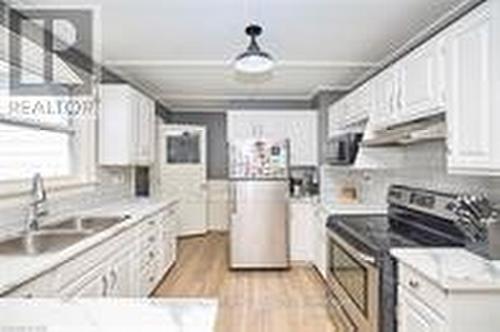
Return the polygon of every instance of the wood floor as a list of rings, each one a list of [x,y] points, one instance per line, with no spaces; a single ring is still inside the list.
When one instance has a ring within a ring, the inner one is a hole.
[[[205,297],[218,298],[219,306],[216,329],[217,332],[273,332],[277,331],[292,332],[331,332],[335,331],[326,311],[324,289],[324,285],[312,267],[295,267],[288,271],[242,271],[235,272],[228,269],[227,251],[228,239],[226,234],[211,233],[205,236],[183,239],[179,241],[178,256],[177,262],[153,295],[157,297]]]

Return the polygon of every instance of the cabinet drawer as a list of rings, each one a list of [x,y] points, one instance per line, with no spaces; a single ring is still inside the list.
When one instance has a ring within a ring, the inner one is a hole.
[[[399,278],[398,282],[401,288],[410,294],[423,301],[428,306],[439,312],[441,315],[446,316],[446,292],[441,289],[412,269],[400,263],[399,268]]]

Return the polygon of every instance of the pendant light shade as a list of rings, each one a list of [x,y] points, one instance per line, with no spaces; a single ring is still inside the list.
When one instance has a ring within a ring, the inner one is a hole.
[[[246,51],[236,57],[234,65],[236,71],[247,74],[263,74],[271,71],[274,67],[274,60],[270,54],[261,50],[256,39],[262,32],[262,28],[257,25],[249,25],[245,31],[250,38],[250,43]]]

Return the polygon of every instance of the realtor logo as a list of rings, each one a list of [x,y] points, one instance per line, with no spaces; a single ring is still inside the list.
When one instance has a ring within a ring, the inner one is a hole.
[[[93,18],[92,11],[88,9],[35,9],[12,9],[9,13],[9,26],[11,31],[9,39],[10,83],[10,96],[19,96],[90,95],[92,91],[92,76],[93,72],[92,55],[92,28]]]

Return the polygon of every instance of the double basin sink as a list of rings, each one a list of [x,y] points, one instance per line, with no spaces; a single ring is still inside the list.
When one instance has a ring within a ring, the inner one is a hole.
[[[88,237],[96,234],[105,230],[126,220],[129,216],[114,216],[110,217],[76,217],[68,218],[52,224],[41,226],[39,230],[35,231],[26,232],[16,237],[0,242],[0,255],[36,255],[60,251]]]

